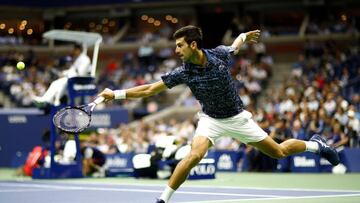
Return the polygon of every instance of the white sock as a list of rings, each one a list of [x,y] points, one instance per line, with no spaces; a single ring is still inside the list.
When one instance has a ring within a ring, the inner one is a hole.
[[[172,187],[166,186],[165,190],[163,192],[160,197],[160,199],[164,200],[166,202],[164,203],[168,203],[168,202],[172,195],[172,194],[176,191],[171,188]]]
[[[304,151],[314,152],[312,153],[317,153],[319,150],[319,146],[317,142],[311,141],[304,141],[306,146],[306,150]]]

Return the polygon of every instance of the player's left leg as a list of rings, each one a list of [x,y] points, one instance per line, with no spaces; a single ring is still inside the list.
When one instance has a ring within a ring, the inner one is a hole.
[[[299,140],[295,139],[290,139],[278,144],[270,137],[267,134],[264,130],[259,127],[257,123],[253,121],[251,112],[244,111],[228,120],[230,122],[225,122],[221,121],[227,130],[227,134],[231,135],[233,137],[237,138],[243,142],[251,145],[257,148],[264,153],[274,158],[283,158],[290,155],[307,151],[311,152],[316,153],[325,158],[333,165],[337,165],[339,162],[339,158],[338,154],[336,150],[327,145],[324,139],[322,139],[320,135],[315,135],[308,141]]]
[[[323,157],[327,159],[332,165],[336,165],[340,162],[338,154],[336,150],[327,145],[323,139],[318,135],[314,135],[310,141],[306,141],[294,139],[290,139],[283,142],[279,144],[277,143],[269,136],[259,142],[247,143],[257,148],[264,153],[274,158],[280,159],[286,157],[290,155],[308,151],[319,154]]]
[[[269,136],[264,139],[258,142],[248,143],[248,144],[253,146],[260,150],[262,152],[273,158],[281,159],[282,158],[289,156],[289,155],[304,152],[306,149],[306,145],[304,141],[302,141],[294,139],[290,139],[285,141],[280,144],[277,143]]]
[[[171,196],[174,192],[175,190],[179,188],[181,184],[185,181],[189,174],[191,169],[198,164],[205,155],[212,144],[208,137],[202,136],[195,136],[192,142],[191,149],[190,153],[183,159],[179,162],[170,178],[170,179],[166,188],[157,202],[161,203],[165,203],[168,202]]]

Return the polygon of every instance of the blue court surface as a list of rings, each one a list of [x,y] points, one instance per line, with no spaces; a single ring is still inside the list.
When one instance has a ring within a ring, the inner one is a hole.
[[[156,197],[158,197],[164,188],[164,184],[138,184],[94,182],[49,181],[51,180],[39,181],[27,180],[23,181],[9,180],[0,181],[0,202],[3,203],[90,203],[141,203],[154,202]],[[178,190],[172,199],[172,203],[199,203],[212,202],[216,203],[223,202],[278,202],[282,200],[290,201],[291,200],[299,200],[299,202],[329,202],[325,199],[342,198],[338,201],[349,199],[345,202],[356,202],[360,196],[360,190],[345,190],[323,189],[296,189],[274,188],[236,187],[211,185],[207,186],[193,186],[185,185]],[[350,199],[355,197],[357,199]]]

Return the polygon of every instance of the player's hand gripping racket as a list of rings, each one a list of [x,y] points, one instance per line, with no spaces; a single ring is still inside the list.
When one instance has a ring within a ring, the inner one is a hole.
[[[92,103],[85,105],[74,107],[66,107],[62,109],[55,114],[53,118],[53,122],[56,127],[61,130],[67,133],[79,133],[83,131],[88,127],[89,127],[91,120],[91,115],[96,105],[97,105],[101,103],[106,99],[103,97],[97,97],[99,98],[95,99]]]

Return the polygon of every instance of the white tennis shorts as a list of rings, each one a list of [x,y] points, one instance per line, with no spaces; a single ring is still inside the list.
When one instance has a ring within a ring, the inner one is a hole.
[[[198,113],[199,118],[198,125],[196,129],[194,137],[199,136],[204,136],[208,138],[214,146],[216,140],[222,136],[230,136],[237,139],[246,144],[250,142],[258,142],[266,138],[269,135],[253,121],[251,112],[244,110],[242,112],[234,116],[229,118],[219,119],[213,118],[201,112]]]

